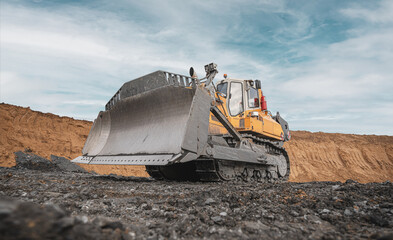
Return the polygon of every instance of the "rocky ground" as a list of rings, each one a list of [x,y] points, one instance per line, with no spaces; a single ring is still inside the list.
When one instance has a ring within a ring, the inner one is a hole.
[[[7,239],[146,239],[289,239],[393,239],[393,186],[392,182],[361,184],[350,180],[344,183],[334,182],[285,183],[280,184],[228,183],[200,183],[155,181],[149,178],[110,176],[102,176],[92,173],[88,173],[71,165],[66,165],[61,159],[53,156],[51,162],[33,155],[18,153],[17,160],[20,164],[13,168],[0,168],[0,239]]]

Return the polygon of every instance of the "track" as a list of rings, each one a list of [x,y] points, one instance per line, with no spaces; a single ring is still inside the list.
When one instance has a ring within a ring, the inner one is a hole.
[[[286,169],[280,171],[285,172],[284,176],[281,176],[279,172],[276,171],[277,167],[269,165],[267,159],[259,164],[215,159],[199,159],[190,162],[165,166],[146,166],[146,170],[150,176],[157,180],[188,181],[201,181],[205,182],[220,181],[232,181],[255,182],[261,183],[272,182],[285,182],[288,180],[290,172],[290,164],[287,151],[276,142],[246,134],[243,134],[242,137],[251,141],[255,144],[264,149],[268,157],[277,159],[277,157],[281,158],[286,164]],[[232,142],[231,137],[227,136],[225,137],[228,143]]]

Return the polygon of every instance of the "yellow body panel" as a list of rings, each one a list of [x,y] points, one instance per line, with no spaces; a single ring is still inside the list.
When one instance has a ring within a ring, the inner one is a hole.
[[[282,140],[283,132],[281,125],[274,120],[269,112],[260,110],[260,108],[251,110],[245,111],[237,116],[233,117],[229,115],[226,102],[226,98],[221,96],[216,93],[216,98],[222,102],[217,102],[216,105],[220,110],[227,118],[232,125],[241,133],[250,133],[255,136],[264,137],[270,138],[278,140]],[[213,135],[221,135],[229,133],[211,112],[209,120],[209,133]],[[256,116],[255,111],[259,114]],[[262,96],[261,92],[258,96]],[[253,111],[255,113],[251,116]]]

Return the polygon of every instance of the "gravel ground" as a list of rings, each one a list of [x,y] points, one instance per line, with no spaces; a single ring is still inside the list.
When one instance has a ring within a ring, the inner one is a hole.
[[[76,239],[240,239],[393,239],[393,184],[389,182],[362,184],[350,180],[345,183],[335,182],[287,183],[275,184],[231,183],[200,183],[155,181],[149,178],[143,178],[112,176],[104,176],[83,172],[68,171],[56,168],[50,168],[35,170],[19,167],[15,168],[0,168],[0,238],[5,239],[31,238]]]

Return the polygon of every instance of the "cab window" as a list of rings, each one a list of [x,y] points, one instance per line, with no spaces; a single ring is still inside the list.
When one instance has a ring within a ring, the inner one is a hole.
[[[248,91],[248,107],[251,108],[255,108],[259,107],[259,101],[258,90],[252,87],[250,87],[250,89]]]
[[[222,84],[218,84],[217,87],[217,91],[221,93],[226,99],[227,95],[227,91],[228,83],[220,83]]]
[[[243,112],[243,91],[242,84],[237,82],[232,82],[230,87],[229,106],[229,111],[231,116],[235,116]]]

